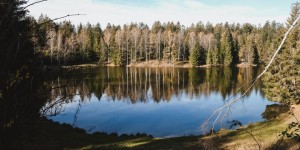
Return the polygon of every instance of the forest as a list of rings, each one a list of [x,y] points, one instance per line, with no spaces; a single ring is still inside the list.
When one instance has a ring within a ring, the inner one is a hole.
[[[65,21],[58,23],[54,22],[45,15],[42,14],[37,21],[31,18],[32,24],[41,25],[34,33],[39,35],[37,39],[33,39],[38,43],[36,46],[36,51],[42,53],[46,64],[53,65],[69,65],[90,63],[107,64],[122,66],[137,62],[153,60],[163,60],[172,63],[180,61],[189,62],[192,66],[209,65],[228,65],[241,63],[254,64],[265,64],[270,56],[274,51],[288,26],[292,23],[292,19],[285,25],[281,23],[267,21],[264,25],[253,25],[248,23],[242,24],[236,23],[224,23],[215,24],[199,22],[188,27],[181,25],[180,22],[175,23],[171,22],[166,23],[162,23],[158,21],[154,22],[151,28],[147,25],[142,23],[136,23],[126,24],[122,26],[109,24],[103,29],[99,23],[95,25],[88,24],[75,26],[69,21]]]

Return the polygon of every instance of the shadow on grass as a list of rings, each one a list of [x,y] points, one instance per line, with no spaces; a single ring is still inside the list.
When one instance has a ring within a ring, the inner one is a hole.
[[[249,125],[238,129],[234,131],[228,130],[221,130],[213,135],[201,136],[189,136],[170,138],[154,138],[151,136],[145,134],[127,135],[122,135],[118,136],[116,133],[110,134],[97,132],[92,134],[87,134],[85,130],[77,128],[73,128],[71,125],[55,123],[55,122],[45,119],[41,119],[33,132],[29,138],[25,139],[23,144],[24,149],[77,149],[154,149],[228,149],[237,148],[239,145],[246,148],[252,148],[257,149],[257,145],[252,137],[246,131],[246,130],[250,131],[259,142],[263,142],[263,149],[280,149],[292,146],[288,144],[294,143],[296,147],[298,143],[284,140],[279,146],[274,145],[276,141],[273,141],[277,134],[287,126],[277,119]]]
[[[74,128],[70,125],[64,124],[60,124],[46,119],[42,119],[32,134],[28,139],[24,140],[24,149],[88,149],[199,149],[199,137],[195,136],[182,137],[174,138],[168,138],[164,139],[154,138],[150,135],[143,134],[129,135],[122,135],[118,136],[116,133],[110,134],[97,132],[92,134],[87,134],[84,129]]]
[[[130,140],[126,140],[124,141],[106,144],[91,145],[84,147],[81,148],[84,149],[125,149],[123,150],[132,149],[202,149],[198,142],[199,142],[199,138],[195,136],[191,136],[187,137],[171,138],[161,139],[157,139],[153,138],[149,139],[145,138],[138,138]]]

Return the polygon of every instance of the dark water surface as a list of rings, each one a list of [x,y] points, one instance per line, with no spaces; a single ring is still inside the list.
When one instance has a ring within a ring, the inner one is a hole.
[[[77,70],[63,73],[57,77],[53,77],[48,83],[53,89],[48,103],[43,110],[48,115],[57,115],[47,117],[58,122],[70,124],[77,127],[85,129],[89,132],[102,132],[124,134],[130,134],[143,133],[150,134],[156,137],[168,137],[188,135],[197,135],[208,132],[200,128],[204,121],[231,96],[237,97],[249,86],[245,86],[235,95],[232,94],[241,86],[250,81],[260,73],[262,68],[210,68],[206,69],[202,68],[185,69],[175,68],[128,68],[114,67],[108,68],[104,67],[101,68]],[[216,125],[216,129],[223,127],[227,128],[231,125],[226,121],[237,120],[244,124],[252,123],[264,120],[261,115],[265,110],[267,105],[275,104],[266,99],[262,90],[263,85],[260,80],[256,85],[243,100],[236,103],[232,108],[228,115],[225,116],[222,122],[220,120]],[[51,105],[51,109],[44,109]]]

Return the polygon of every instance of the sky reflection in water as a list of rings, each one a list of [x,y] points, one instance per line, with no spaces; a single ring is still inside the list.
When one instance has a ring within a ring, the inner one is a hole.
[[[52,103],[59,97],[78,94],[75,96],[67,96],[65,104],[62,104],[63,111],[60,115],[48,118],[63,123],[73,124],[78,127],[95,132],[97,131],[111,133],[115,132],[119,134],[130,134],[143,133],[150,134],[156,137],[168,137],[188,135],[198,135],[208,131],[201,130],[202,123],[211,115],[213,111],[220,107],[229,96],[240,86],[254,78],[260,70],[256,68],[231,69],[227,68],[195,69],[157,69],[107,68],[100,68],[93,70],[77,71],[60,75],[60,77],[51,81],[52,86],[63,85],[69,85],[64,89],[57,89],[52,92]],[[216,129],[231,126],[225,121],[238,120],[245,124],[264,120],[261,116],[267,105],[274,104],[263,97],[262,82],[259,82],[253,90],[241,101],[235,104],[231,110],[230,114],[224,118],[223,123],[218,123]],[[243,92],[247,87],[242,89]]]

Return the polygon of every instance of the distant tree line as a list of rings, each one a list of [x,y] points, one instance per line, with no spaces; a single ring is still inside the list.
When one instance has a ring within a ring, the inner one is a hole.
[[[121,66],[140,61],[159,60],[164,60],[173,63],[179,61],[189,61],[191,65],[195,66],[200,65],[228,65],[240,63],[259,64],[267,63],[269,57],[277,46],[286,29],[284,24],[274,22],[266,22],[263,26],[259,25],[258,26],[247,23],[243,24],[236,24],[222,23],[214,25],[209,22],[205,24],[201,23],[193,24],[189,27],[185,27],[178,22],[175,25],[173,22],[163,23],[156,21],[151,28],[142,23],[132,23],[128,25],[118,26],[108,24],[105,29],[102,29],[99,23],[95,25],[88,23],[85,25],[80,24],[76,27],[69,21],[64,21],[60,23],[55,23],[45,15],[41,15],[37,21],[31,18],[32,24],[41,25],[36,32],[38,39],[33,39],[37,42],[36,51],[42,53],[47,64],[58,65],[64,65],[88,63],[94,63],[105,64],[109,63]]]

